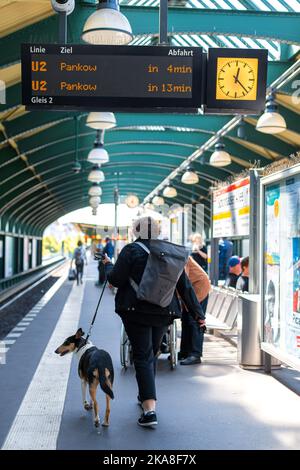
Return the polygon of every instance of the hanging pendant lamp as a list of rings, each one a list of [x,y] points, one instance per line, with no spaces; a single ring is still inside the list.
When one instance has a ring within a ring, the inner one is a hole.
[[[132,30],[128,20],[120,11],[118,0],[100,0],[97,9],[86,21],[83,28],[82,38],[85,42],[96,45],[124,45],[129,43],[133,38]]]

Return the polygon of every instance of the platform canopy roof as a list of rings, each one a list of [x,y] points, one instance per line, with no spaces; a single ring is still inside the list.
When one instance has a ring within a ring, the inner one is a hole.
[[[199,184],[191,187],[180,183],[180,173],[172,180],[178,192],[175,202],[182,204],[202,201],[206,206],[206,220],[209,221],[210,202],[209,189],[214,182],[225,179],[256,164],[264,165],[297,152],[300,145],[300,105],[297,93],[300,77],[300,1],[296,0],[175,0],[169,2],[169,42],[174,45],[212,47],[268,48],[269,52],[268,84],[274,86],[280,113],[285,117],[289,129],[273,137],[255,131],[256,117],[245,117],[246,138],[237,137],[238,120],[232,121],[233,116],[209,116],[185,114],[116,114],[117,127],[105,132],[105,146],[110,156],[110,162],[103,166],[105,181],[102,185],[103,193],[102,202],[113,202],[114,188],[118,185],[121,195],[135,193],[142,202],[150,198],[174,170],[193,155],[195,168],[200,176]],[[0,105],[0,230],[40,235],[48,224],[70,211],[88,205],[88,174],[91,168],[85,159],[95,140],[95,132],[86,126],[86,113],[26,111],[21,103],[20,44],[28,42],[53,43],[58,41],[58,17],[53,13],[50,0],[0,0],[0,79],[6,83],[6,105]],[[134,35],[133,44],[146,45],[158,43],[158,0],[120,0],[121,10],[130,21]],[[223,140],[232,157],[232,165],[222,168],[214,168],[208,164],[213,147],[201,153],[201,147],[225,126],[228,130]],[[68,42],[81,43],[80,36],[85,20],[95,10],[96,0],[76,0],[76,9],[69,19]],[[76,145],[74,116],[77,116],[79,125],[77,142],[78,154],[83,170],[79,175],[72,172]],[[292,74],[288,70],[293,71],[293,81],[289,81]]]

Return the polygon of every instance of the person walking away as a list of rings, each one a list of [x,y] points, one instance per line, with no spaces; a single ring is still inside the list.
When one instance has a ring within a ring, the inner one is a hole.
[[[79,240],[76,248],[75,248],[72,261],[75,260],[76,276],[77,285],[79,285],[79,281],[81,284],[83,283],[82,278],[83,278],[84,264],[84,260],[87,263],[86,251],[81,241]]]
[[[225,280],[225,286],[227,287],[231,287],[236,288],[237,282],[238,279],[241,273],[241,265],[240,258],[237,256],[232,256],[229,260],[228,264],[229,268],[229,272]]]
[[[238,290],[240,290],[244,292],[248,292],[249,290],[249,256],[247,256],[242,259],[241,264],[242,273],[240,275],[237,281],[236,288]]]
[[[191,238],[192,242],[192,251],[191,255],[192,257],[205,272],[209,271],[208,270],[208,258],[207,249],[205,245],[204,244],[203,239],[200,233],[194,233]]]
[[[192,316],[185,305],[183,305],[182,318],[182,329],[181,336],[180,351],[178,355],[181,360],[180,365],[192,365],[201,363],[201,359],[203,351],[204,329]],[[211,285],[207,273],[198,265],[194,259],[190,256],[185,267],[186,274],[192,285],[198,300],[200,302],[204,315],[206,310],[209,293],[211,289]]]
[[[172,323],[174,317],[181,317],[180,305],[175,292],[176,288],[188,309],[193,315],[195,320],[204,325],[205,318],[192,286],[185,273],[184,268],[186,261],[186,254],[183,248],[184,256],[182,263],[182,267],[177,276],[178,281],[171,279],[174,285],[171,291],[171,304],[166,307],[158,305],[159,299],[153,297],[153,301],[140,300],[141,296],[137,297],[138,291],[132,286],[142,284],[143,276],[148,261],[154,258],[151,251],[147,253],[138,243],[150,250],[160,242],[158,238],[160,231],[158,223],[152,217],[144,217],[134,222],[133,232],[138,240],[125,246],[122,250],[114,267],[108,257],[104,261],[107,271],[108,282],[118,288],[115,300],[115,310],[120,316],[133,349],[133,357],[138,387],[138,397],[144,411],[137,423],[141,426],[152,426],[157,424],[156,405],[157,398],[155,381],[156,361],[163,335],[167,331],[168,325]],[[169,243],[170,247],[184,248]],[[182,262],[176,259],[177,266]],[[169,242],[161,241],[162,245]]]
[[[104,248],[102,242],[102,238],[98,239],[95,248],[94,256],[98,261],[98,280],[95,285],[100,286],[105,283],[106,277],[104,264],[102,262],[102,257]]]

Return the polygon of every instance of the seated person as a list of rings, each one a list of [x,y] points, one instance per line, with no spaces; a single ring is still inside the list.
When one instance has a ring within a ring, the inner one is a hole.
[[[229,259],[228,264],[229,268],[229,272],[226,277],[225,282],[225,286],[227,287],[231,287],[236,288],[237,281],[241,273],[241,265],[240,258],[237,256],[233,256]]]
[[[249,290],[249,256],[247,256],[243,258],[241,262],[241,266],[242,272],[237,281],[236,288],[236,289],[240,290],[244,292],[248,292]]]

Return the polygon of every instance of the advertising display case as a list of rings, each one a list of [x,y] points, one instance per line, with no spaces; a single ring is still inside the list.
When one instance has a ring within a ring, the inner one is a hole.
[[[220,189],[213,191],[213,238],[228,237],[242,237],[249,236],[250,224],[250,177],[246,177]]]
[[[263,327],[263,336],[262,349],[269,354],[298,369],[300,365],[300,164],[293,167],[265,177],[261,179],[261,230],[262,248],[261,265],[261,292]]]

